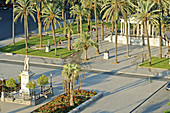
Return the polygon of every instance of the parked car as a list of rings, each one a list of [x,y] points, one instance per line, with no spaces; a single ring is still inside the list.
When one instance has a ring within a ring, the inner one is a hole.
[[[170,90],[170,83],[169,81],[166,87],[167,90]]]

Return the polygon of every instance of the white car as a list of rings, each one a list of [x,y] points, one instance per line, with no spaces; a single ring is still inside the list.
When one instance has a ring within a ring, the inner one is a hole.
[[[169,81],[166,87],[167,90],[170,90],[170,83]]]

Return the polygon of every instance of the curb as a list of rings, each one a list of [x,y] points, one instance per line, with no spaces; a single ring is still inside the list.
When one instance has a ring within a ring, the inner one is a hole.
[[[87,106],[91,103],[103,96],[103,94],[104,93],[100,92],[99,93],[88,100],[83,103],[72,110],[67,113],[76,113],[82,109]]]
[[[157,90],[148,97],[143,101],[136,107],[129,112],[130,113],[132,113],[143,104],[153,96],[166,85],[168,82],[167,82],[164,84]]]

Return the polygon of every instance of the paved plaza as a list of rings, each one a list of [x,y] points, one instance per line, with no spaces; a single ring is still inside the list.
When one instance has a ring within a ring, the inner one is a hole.
[[[118,44],[118,58],[119,64],[113,64],[115,58],[114,55],[115,54],[114,43],[102,41],[99,36],[100,51],[100,55],[96,55],[96,50],[92,48],[89,48],[88,53],[88,61],[83,61],[82,65],[83,69],[82,75],[82,89],[93,90],[103,92],[104,96],[79,112],[84,113],[128,113],[168,81],[169,80],[158,80],[161,78],[170,78],[170,70],[157,69],[141,68],[137,65],[142,62],[142,55],[146,61],[147,50],[147,46],[132,46],[131,44],[129,48],[131,57],[127,58],[126,55],[126,45]],[[68,59],[62,59],[48,58],[42,57],[28,56],[30,59],[30,70],[35,73],[33,79],[36,81],[41,74],[45,74],[49,77],[51,72],[53,75],[54,97],[48,99],[41,104],[34,106],[28,106],[16,104],[6,103],[0,102],[1,113],[25,113],[30,112],[37,108],[46,102],[52,100],[56,96],[62,93],[62,82],[61,69],[65,63],[69,62]],[[0,77],[3,76],[6,80],[10,77],[14,77],[15,79],[19,72],[23,70],[23,62],[26,55],[6,55],[6,53],[0,53]],[[134,111],[137,113],[148,112],[147,106],[151,106],[153,112],[162,112],[168,109],[167,104],[169,97],[168,92],[163,88],[140,107]],[[151,47],[152,56],[158,56],[159,47]],[[106,48],[109,50],[110,56],[108,60],[103,59],[103,54]],[[11,39],[0,41],[0,47],[4,46],[11,43]],[[148,76],[155,77],[159,78],[157,80],[152,80],[152,83],[148,83]],[[167,52],[167,47],[163,46],[162,51],[163,57]],[[157,105],[160,108],[155,108],[154,105],[161,103],[161,107]],[[25,38],[18,37],[16,40],[19,41]],[[160,101],[160,97],[164,97],[164,100]],[[74,35],[73,40],[79,36]],[[68,45],[64,41],[63,46]],[[84,58],[84,52],[81,57]],[[84,79],[84,73],[87,76]],[[74,42],[74,40],[71,41]]]

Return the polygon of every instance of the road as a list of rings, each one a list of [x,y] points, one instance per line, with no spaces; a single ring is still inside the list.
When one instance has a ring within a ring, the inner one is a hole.
[[[0,40],[8,39],[8,38],[12,37],[12,9],[7,9],[9,10],[0,10],[0,18],[1,16],[0,23]],[[18,20],[15,24],[15,36],[21,34],[25,33],[24,32],[24,21],[20,22],[22,21],[19,19]],[[28,19],[29,25],[29,31],[31,31],[37,29],[37,25],[38,26],[33,20],[30,16]],[[35,17],[36,19],[36,16]]]
[[[83,113],[87,113],[87,112],[91,113],[95,112],[102,113],[127,113],[137,106],[138,105],[145,99],[149,96],[164,84],[166,81],[153,80],[153,82],[151,83],[147,83],[148,79],[147,79],[143,77],[135,77],[128,75],[122,75],[110,73],[105,73],[97,72],[99,73],[89,72],[82,72],[82,89],[92,90],[99,91],[103,92],[104,96],[100,99],[96,101],[81,111]],[[29,64],[31,65],[30,70],[35,73],[34,80],[37,80],[38,78],[41,74],[46,74],[48,77],[52,72],[53,76],[53,81],[54,91],[55,95],[58,95],[62,93],[62,82],[61,69],[56,68],[52,67],[48,67]],[[2,76],[6,79],[9,77],[16,77],[23,68],[23,64],[22,63],[0,62],[0,72],[4,74],[0,76]],[[12,113],[19,112],[17,113],[22,113],[29,112],[36,108],[38,106],[30,107],[16,104],[4,103],[0,102],[2,113],[10,112]],[[160,91],[160,96],[165,97],[163,90]],[[166,94],[167,95],[166,99],[170,99],[170,96]],[[149,103],[150,107],[153,103]],[[167,100],[164,104],[165,106],[166,104]],[[84,77],[84,73],[85,75],[85,80]],[[156,111],[158,111],[157,108]]]

